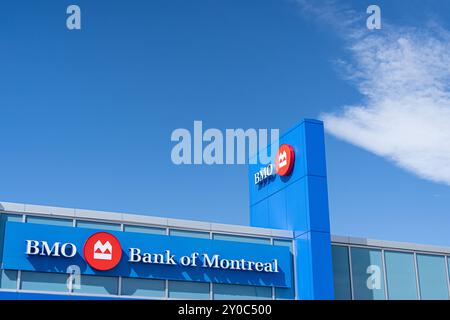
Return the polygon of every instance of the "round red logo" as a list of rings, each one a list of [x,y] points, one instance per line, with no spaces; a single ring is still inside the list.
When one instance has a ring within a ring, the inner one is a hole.
[[[122,254],[122,249],[120,243],[116,237],[111,234],[104,232],[99,232],[90,236],[86,241],[84,245],[83,254],[85,259],[90,266],[94,269],[104,271],[109,270],[115,267],[119,262],[121,258]]]
[[[292,171],[295,159],[295,155],[292,146],[291,146],[287,144],[284,144],[280,146],[276,155],[275,164],[277,173],[281,176],[285,176],[289,175]]]

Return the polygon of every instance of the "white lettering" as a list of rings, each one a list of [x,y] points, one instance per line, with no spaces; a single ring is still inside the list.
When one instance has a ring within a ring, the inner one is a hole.
[[[203,254],[204,261],[203,266],[204,267],[215,268],[219,268],[219,266],[218,261],[219,257],[218,255],[214,255],[212,259],[212,261],[207,254]]]
[[[207,254],[203,254],[203,267],[208,268],[214,268],[236,270],[244,270],[262,272],[275,273],[279,272],[278,269],[278,260],[276,259],[272,260],[272,262],[248,261],[244,259],[236,260],[225,259],[221,259],[219,255],[213,255],[212,258]]]
[[[131,262],[140,262],[141,260],[140,249],[136,248],[131,248],[129,249],[130,253],[130,257],[128,261]]]
[[[256,262],[255,265],[255,270],[259,272],[263,270],[263,264],[260,262]]]
[[[273,164],[269,164],[268,166],[261,169],[256,173],[254,175],[255,181],[255,185],[261,183],[267,179],[271,177],[275,174],[274,166]]]
[[[184,266],[189,266],[191,262],[191,260],[189,256],[182,256],[180,260],[180,264]]]
[[[51,247],[47,241],[26,240],[26,255],[30,255],[52,256],[57,257],[61,256],[68,258],[74,257],[77,252],[76,246],[72,243],[63,243],[61,246],[61,242],[55,242]]]
[[[39,254],[40,249],[39,248],[39,241],[33,240],[26,240],[27,245],[26,248],[26,254],[29,255],[35,255]]]
[[[67,257],[65,258],[70,258],[75,256],[77,252],[77,249],[75,245],[71,243],[64,243],[61,247],[61,252],[62,256]],[[70,253],[67,252],[67,248],[70,247],[69,251]]]
[[[197,259],[199,255],[199,253],[195,252],[193,254],[192,252],[191,259],[191,266],[195,267],[197,266],[196,261],[197,263]]]

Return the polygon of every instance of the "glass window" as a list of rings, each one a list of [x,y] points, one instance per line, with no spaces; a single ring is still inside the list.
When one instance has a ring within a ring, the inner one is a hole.
[[[114,295],[118,294],[118,277],[97,276],[87,275],[82,275],[80,281],[80,287],[78,288],[74,287],[73,291],[78,293],[99,294],[105,294]]]
[[[68,292],[67,282],[68,278],[68,274],[60,273],[31,272],[23,271],[21,274],[21,289],[24,290],[40,291],[59,292]]]
[[[124,231],[127,232],[132,232],[141,233],[152,234],[165,235],[166,233],[166,229],[162,228],[152,227],[139,226],[129,225],[124,225]]]
[[[295,290],[294,277],[293,258],[293,254],[292,241],[290,240],[282,240],[274,239],[273,241],[273,245],[276,246],[282,246],[287,247],[290,249],[291,255],[291,287],[287,288],[276,287],[275,290],[275,298],[278,299],[295,299]]]
[[[438,300],[449,299],[445,265],[445,257],[436,255],[416,254],[417,260],[419,284],[421,296],[421,299],[428,300]]]
[[[17,271],[13,270],[1,270],[0,279],[0,287],[3,289],[17,289]]]
[[[239,242],[249,243],[264,244],[271,244],[271,240],[268,238],[249,237],[243,236],[224,234],[213,234],[213,239],[216,240],[221,240]]]
[[[26,219],[27,223],[42,224],[50,225],[63,226],[73,226],[73,220],[69,219],[51,218],[47,217],[31,216],[27,216]]]
[[[23,220],[22,215],[16,214],[1,214],[1,218],[2,222],[10,221],[17,222],[22,222]]]
[[[332,245],[332,257],[334,280],[334,284],[335,300],[351,300],[352,298],[351,294],[350,275],[349,260],[348,247],[344,246],[336,246]]]
[[[215,300],[223,300],[244,299],[248,300],[259,299],[272,299],[272,287],[252,286],[235,285],[225,284],[213,284],[213,296]]]
[[[276,246],[288,247],[292,254],[292,240],[285,240],[277,239],[273,239],[273,245]]]
[[[137,296],[160,297],[165,297],[165,280],[144,279],[132,278],[122,278],[122,290],[121,294],[124,295]]]
[[[413,300],[417,299],[416,276],[414,262],[414,255],[410,253],[389,251],[385,251],[385,257],[388,298],[391,300]]]
[[[191,238],[200,238],[209,239],[209,233],[207,232],[202,232],[186,230],[170,229],[169,232],[170,236],[190,237]]]
[[[195,282],[173,281],[169,281],[169,298],[182,299],[200,299],[204,300],[209,299],[209,283]]]
[[[121,229],[120,225],[116,224],[104,223],[100,222],[86,221],[81,220],[77,220],[77,227],[84,228],[98,229],[105,230],[113,230],[120,231]]]
[[[385,300],[384,276],[381,250],[351,247],[351,252],[352,274],[354,299],[359,300]]]

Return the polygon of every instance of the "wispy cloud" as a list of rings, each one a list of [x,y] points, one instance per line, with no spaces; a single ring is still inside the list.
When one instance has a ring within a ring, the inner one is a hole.
[[[383,30],[368,31],[363,23],[357,23],[357,18],[346,19],[349,11],[343,11],[335,1],[323,1],[327,6],[318,6],[317,1],[297,0],[302,9],[335,26],[340,25],[348,32],[342,33],[352,59],[342,63],[346,70],[347,80],[353,82],[364,97],[363,102],[359,105],[339,106],[339,111],[333,114],[327,113],[321,115],[329,132],[337,137],[392,161],[399,166],[425,179],[450,185],[450,33],[436,25],[429,25],[420,29],[390,25],[383,21]],[[340,19],[349,23],[339,24]]]

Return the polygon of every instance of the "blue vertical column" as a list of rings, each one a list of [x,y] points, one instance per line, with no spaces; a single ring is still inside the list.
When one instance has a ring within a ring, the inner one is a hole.
[[[291,173],[286,176],[275,175],[256,185],[254,175],[266,166],[259,164],[249,165],[250,205],[250,222],[251,226],[270,228],[292,230],[295,238],[296,270],[296,277],[297,299],[305,300],[316,299],[333,299],[334,297],[328,200],[325,151],[323,123],[321,121],[305,119],[280,137],[280,145],[287,144],[293,148],[295,157],[294,165]]]

